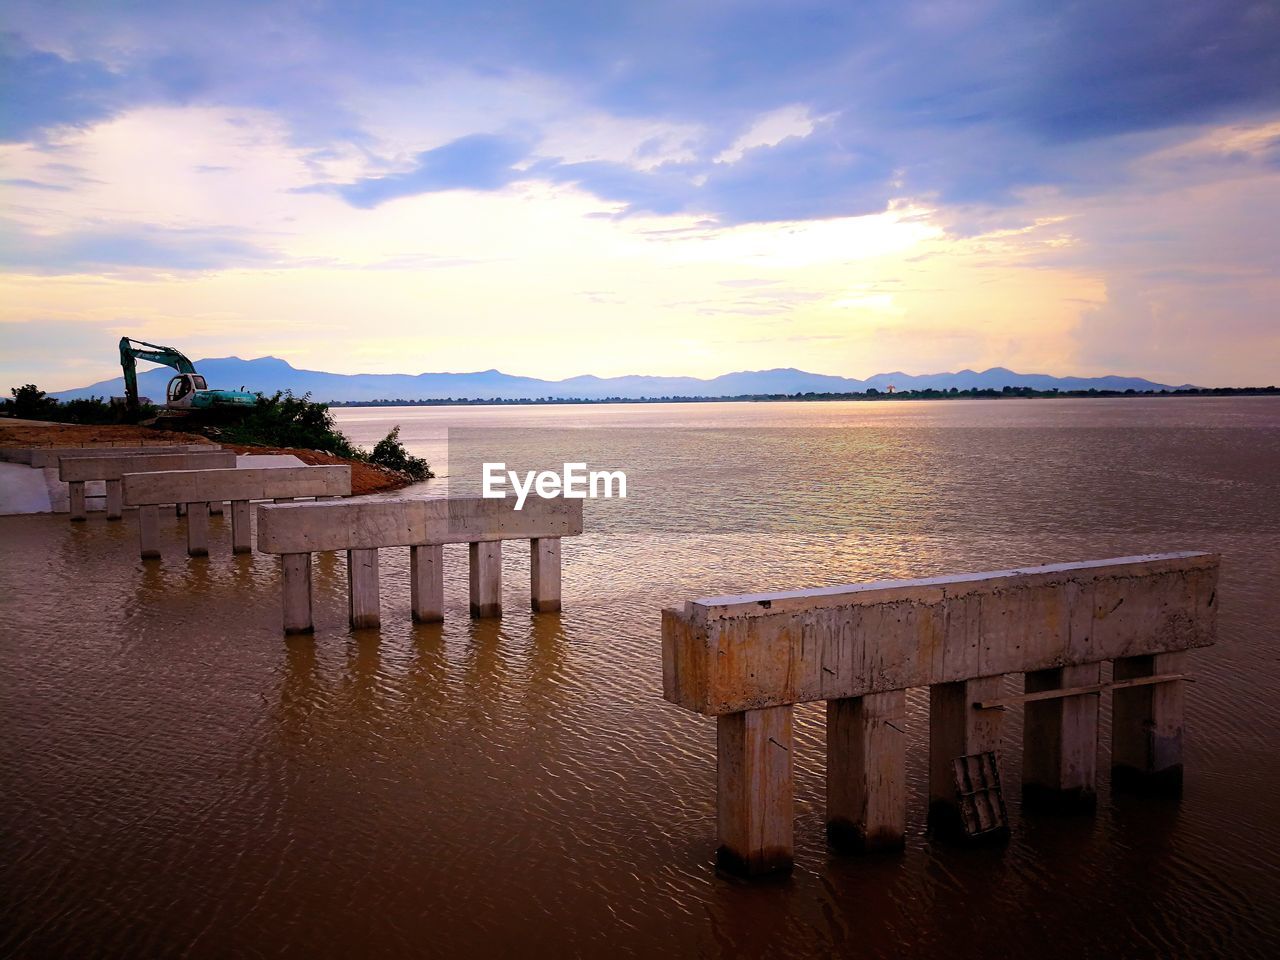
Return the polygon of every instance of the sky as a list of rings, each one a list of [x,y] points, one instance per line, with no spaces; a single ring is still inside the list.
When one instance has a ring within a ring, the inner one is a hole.
[[[1280,381],[1280,7],[1274,0],[951,0],[871,2],[429,2],[6,2],[0,24],[0,387],[33,381],[54,391],[117,375],[120,335],[176,346],[193,358],[277,355],[300,367],[345,373],[498,370],[547,378],[638,373],[700,376],[784,366],[854,377],[992,367],[1066,375],[1136,374],[1167,383],[1262,386]]]

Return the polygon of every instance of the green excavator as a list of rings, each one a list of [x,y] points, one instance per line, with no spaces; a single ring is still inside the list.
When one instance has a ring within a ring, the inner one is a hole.
[[[177,349],[122,337],[119,343],[120,358],[124,376],[127,408],[130,414],[136,415],[139,409],[136,360],[141,359],[171,367],[178,372],[168,383],[164,407],[160,408],[159,416],[163,418],[186,418],[194,414],[206,416],[233,416],[247,412],[257,404],[256,395],[248,392],[208,388],[204,377],[199,374],[189,359]]]

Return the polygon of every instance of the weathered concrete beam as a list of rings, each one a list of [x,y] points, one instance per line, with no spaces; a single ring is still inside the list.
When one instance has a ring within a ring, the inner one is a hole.
[[[717,715],[786,704],[853,697],[896,690],[1207,646],[1215,641],[1218,556],[1200,553],[1177,553],[1057,565],[1002,572],[698,600],[662,613],[664,697],[694,712]]]
[[[268,468],[210,469],[132,473],[123,475],[125,505],[207,502],[214,500],[266,500],[284,496],[305,497],[334,495],[349,496],[351,488],[350,466],[332,465]],[[304,550],[268,552],[309,552]]]
[[[162,471],[234,468],[236,464],[236,453],[229,450],[212,449],[208,450],[164,453],[99,455],[90,457],[64,456],[58,459],[59,479],[65,482],[98,480],[119,481],[126,474]]]
[[[413,621],[423,623],[444,621],[443,575],[443,546],[439,544],[410,546],[411,609]]]
[[[733,873],[751,876],[791,870],[794,850],[793,835],[793,707],[783,706],[718,716],[717,806],[718,840],[717,861],[720,868]]]
[[[531,607],[534,612],[557,612],[562,609],[561,592],[561,559],[560,540],[557,536],[531,539]]]
[[[485,541],[469,543],[469,591],[471,616],[478,618],[500,617],[502,612],[502,541]]]
[[[354,549],[347,552],[348,585],[349,589],[349,620],[351,627],[358,629],[378,627],[380,623],[379,568],[378,549]]]
[[[151,445],[127,445],[115,446],[8,448],[0,454],[0,458],[29,464],[34,468],[57,467],[60,459],[67,456],[84,457],[177,453],[221,449],[215,444],[155,444]]]
[[[953,760],[987,751],[999,752],[1004,711],[997,708],[983,710],[973,707],[974,702],[999,696],[1004,678],[995,676],[930,686],[929,743],[929,800],[928,821],[930,832],[939,837],[958,837],[964,834],[953,770]]]
[[[582,531],[582,500],[530,498],[519,512],[514,509],[514,499],[454,498],[396,498],[380,500],[331,501],[257,506],[259,551],[269,553],[317,552],[399,546],[546,538],[579,535]]]
[[[843,852],[870,852],[900,849],[905,843],[907,797],[906,784],[905,690],[827,701],[827,832],[833,847]]]
[[[1159,684],[1115,689],[1113,695],[1112,733],[1112,785],[1121,790],[1179,792],[1183,778],[1183,721],[1186,681],[1171,681]],[[1185,672],[1186,655],[1183,651],[1119,659],[1114,663],[1113,676],[1116,681]]]
[[[310,553],[280,555],[283,586],[283,625],[285,634],[311,633],[313,629],[311,572],[312,558]]]
[[[1096,806],[1096,771],[1097,767],[1099,696],[1086,694],[1055,699],[1027,701],[1024,714],[1022,791],[1024,808],[1057,813],[1092,812]],[[1024,690],[1029,694],[1099,684],[1101,664],[1091,663],[1051,670],[1031,672],[1024,677]]]

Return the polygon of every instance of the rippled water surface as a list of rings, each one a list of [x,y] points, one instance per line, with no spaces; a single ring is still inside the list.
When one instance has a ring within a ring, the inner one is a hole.
[[[228,520],[213,519],[211,558],[188,560],[179,519],[163,520],[164,561],[144,566],[136,557],[136,518],[71,525],[63,515],[0,519],[0,956],[681,956],[1264,957],[1280,941],[1280,402],[1208,399],[353,409],[338,414],[344,430],[367,446],[400,423],[405,442],[448,475],[488,437],[522,456],[570,456],[629,472],[628,500],[587,502],[585,535],[564,543],[564,614],[527,614],[528,549],[507,544],[502,621],[467,617],[465,547],[446,548],[446,623],[410,624],[407,550],[382,551],[382,630],[352,633],[346,625],[344,557],[316,557],[316,636],[282,639],[276,562],[267,556],[230,556]],[[715,724],[661,700],[658,609],[698,596],[1174,550],[1207,548],[1224,554],[1219,646],[1193,654],[1187,716],[1186,789],[1180,801],[1111,797],[1104,775],[1095,818],[1022,817],[1018,805],[1020,711],[1009,712],[1003,761],[1014,836],[1004,848],[962,849],[934,844],[924,834],[926,694],[909,695],[909,845],[902,855],[865,859],[831,855],[823,835],[824,719],[820,704],[797,708],[796,869],[787,880],[751,885],[715,875]],[[445,477],[419,492],[444,495]]]

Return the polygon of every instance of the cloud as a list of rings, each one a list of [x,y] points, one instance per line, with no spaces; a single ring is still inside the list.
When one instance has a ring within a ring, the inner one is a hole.
[[[118,77],[100,63],[92,61],[81,62],[65,59],[54,53],[32,49],[11,33],[0,37],[0,138],[0,142],[20,142],[34,138],[51,129],[68,125],[84,125],[107,117],[112,112],[112,102],[119,85]]]
[[[363,179],[350,184],[303,188],[303,192],[334,192],[355,207],[373,208],[396,198],[457,189],[497,190],[522,175],[513,166],[526,155],[527,149],[519,140],[499,136],[476,134],[416,155],[414,168],[404,173]]]
[[[50,236],[41,236],[12,223],[0,223],[0,269],[19,273],[64,274],[95,272],[113,272],[120,269],[186,270],[208,270],[250,265],[265,265],[276,260],[268,251],[229,233],[198,229],[169,229],[140,225],[121,225]]]

